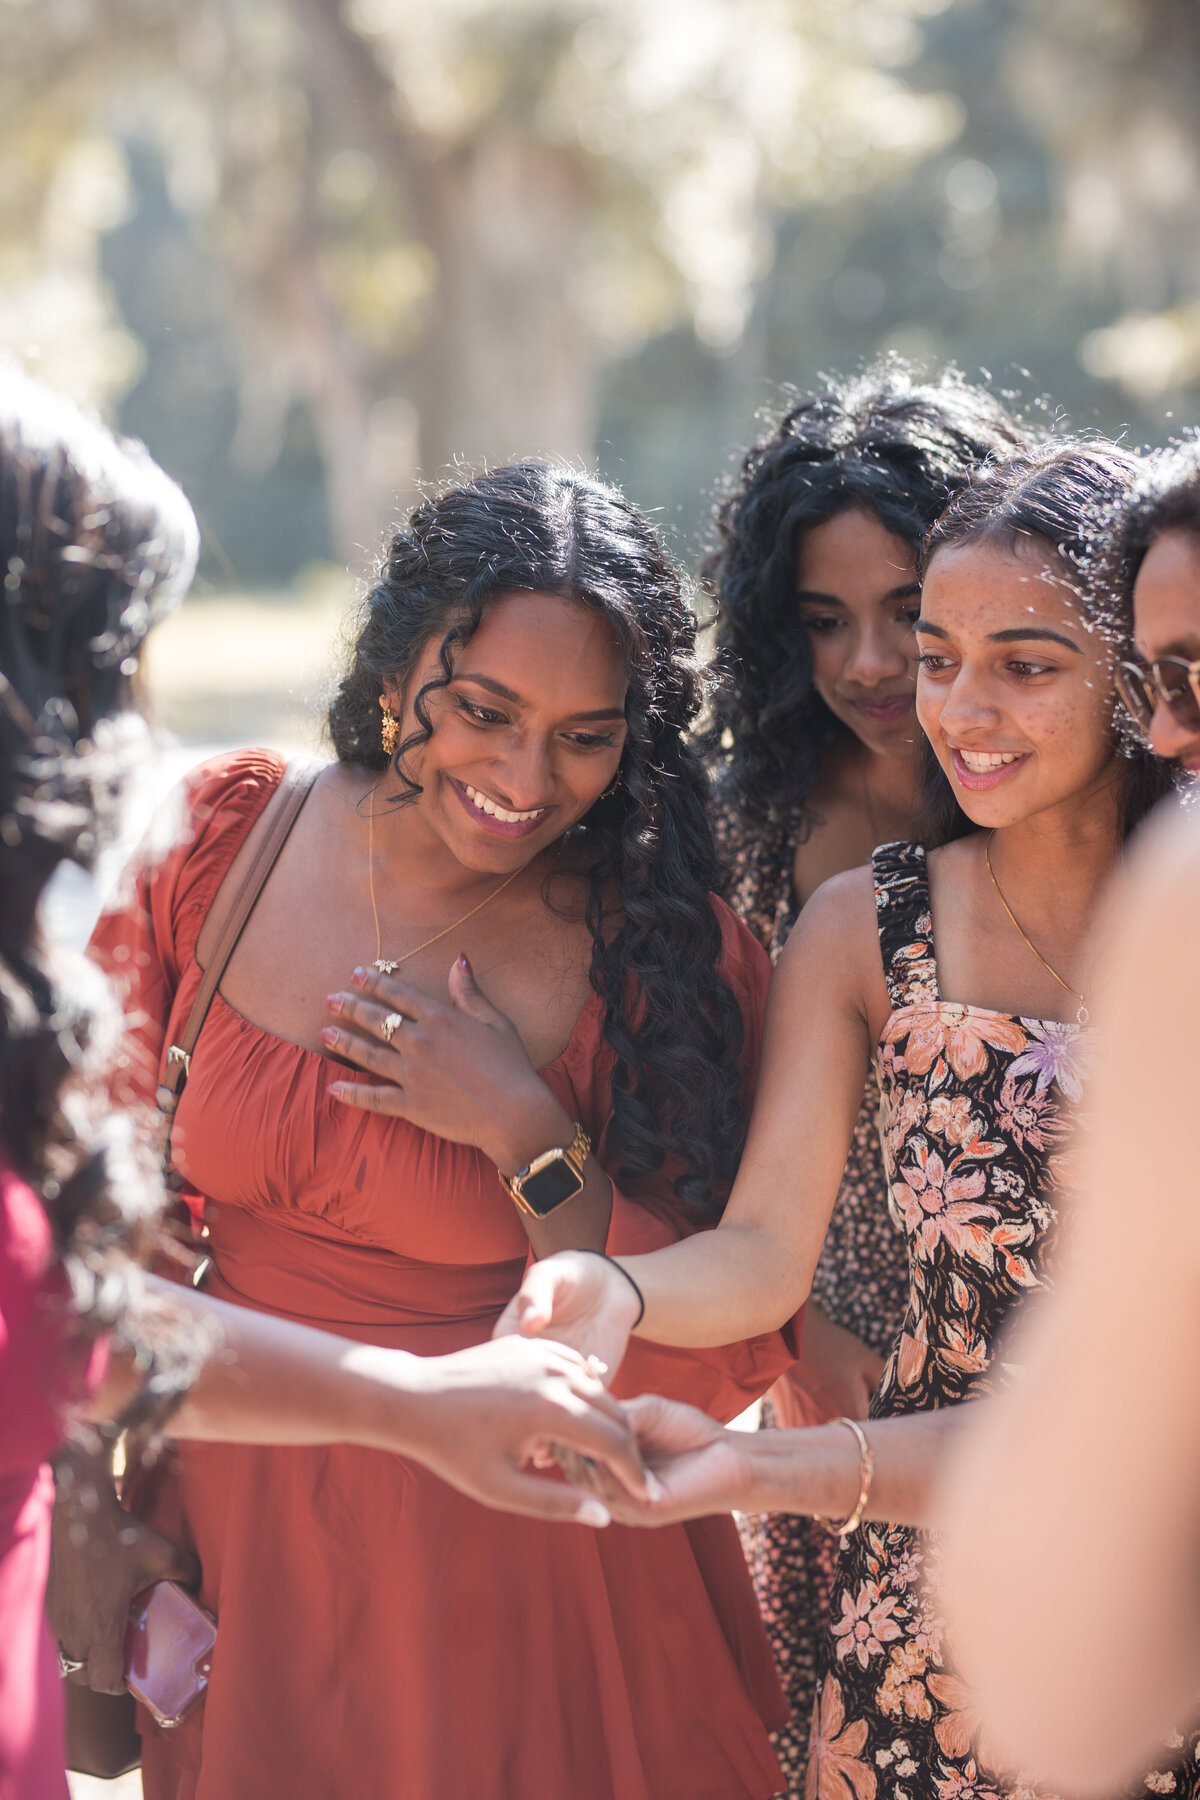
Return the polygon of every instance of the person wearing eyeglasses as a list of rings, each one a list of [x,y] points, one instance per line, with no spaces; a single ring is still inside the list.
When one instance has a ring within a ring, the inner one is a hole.
[[[1007,1755],[1086,1796],[1111,1794],[1176,1720],[1191,1715],[1180,1745],[1200,1742],[1200,1620],[1194,1574],[1200,1504],[1200,1179],[1192,1124],[1200,1079],[1195,1023],[1200,1002],[1200,819],[1189,805],[1152,822],[1111,907],[1088,1136],[1081,1144],[1080,1206],[1056,1292],[1035,1327],[1008,1347],[1025,1376],[1008,1401],[981,1417],[943,1517],[948,1529],[942,1588],[961,1656],[971,1667],[986,1730]],[[1200,776],[1200,440],[1148,457],[1131,492],[1100,524],[1095,560],[1108,586],[1114,627],[1131,632],[1136,650],[1118,666],[1118,691],[1147,744],[1194,781]],[[1000,1518],[1020,1552],[1021,1584],[985,1581],[986,1548]],[[1069,1618],[1074,1654],[1063,1658],[1053,1647]],[[1181,1773],[1178,1785],[1149,1791],[1193,1794]]]
[[[1118,604],[1132,609],[1135,656],[1119,663],[1116,674],[1118,691],[1137,728],[1157,755],[1174,763],[1192,780],[1200,778],[1200,440],[1194,439],[1149,459],[1131,500],[1114,521],[1103,551]]]

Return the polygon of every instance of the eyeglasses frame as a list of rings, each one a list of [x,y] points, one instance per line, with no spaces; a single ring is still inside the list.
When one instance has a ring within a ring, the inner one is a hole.
[[[1152,721],[1156,706],[1143,719],[1140,707],[1133,704],[1127,691],[1127,673],[1142,682],[1152,682],[1158,702],[1166,706],[1176,722],[1186,727],[1200,726],[1200,658],[1192,661],[1177,655],[1167,655],[1152,662],[1140,660],[1124,659],[1116,666],[1115,679],[1120,698],[1139,729],[1145,732]],[[1183,689],[1167,692],[1160,670],[1169,665],[1183,672],[1196,712],[1196,717],[1180,716],[1174,701],[1183,698]]]

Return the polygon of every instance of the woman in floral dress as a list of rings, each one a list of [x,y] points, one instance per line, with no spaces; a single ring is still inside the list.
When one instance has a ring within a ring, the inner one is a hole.
[[[885,846],[869,867],[829,881],[804,910],[776,971],[754,1119],[734,1191],[703,1258],[688,1247],[620,1260],[621,1272],[571,1253],[536,1266],[509,1314],[517,1328],[546,1330],[615,1362],[637,1311],[628,1276],[645,1296],[639,1329],[659,1342],[713,1342],[781,1315],[812,1278],[870,1054],[880,1067],[890,1199],[907,1235],[911,1286],[901,1333],[873,1404],[869,1438],[879,1457],[875,1486],[838,1564],[807,1776],[808,1800],[996,1800],[1046,1792],[996,1768],[938,1618],[933,1539],[923,1533],[944,1430],[969,1429],[970,1412],[951,1412],[1004,1380],[995,1340],[1021,1300],[1046,1282],[1063,1173],[1065,1114],[1086,1092],[1086,1000],[1094,980],[1089,925],[1124,838],[1166,786],[1167,774],[1145,753],[1124,756],[1113,722],[1112,649],[1087,616],[1072,560],[1085,513],[1129,484],[1136,459],[1110,446],[1059,442],[981,475],[936,524],[925,554],[917,712],[938,764],[928,771],[940,846],[928,860],[916,843]],[[660,1506],[633,1510],[649,1520],[734,1505],[809,1512],[843,1520],[857,1512],[862,1480],[859,1445],[843,1424],[732,1442],[654,1400],[641,1413],[645,1448],[675,1455],[657,1470],[668,1491]],[[1154,1771],[1151,1791],[1194,1792],[1190,1768]],[[995,1579],[1012,1579],[998,1544]]]
[[[719,542],[704,571],[720,605],[716,636],[725,671],[708,737],[714,834],[730,871],[730,902],[776,961],[802,905],[827,877],[866,861],[877,842],[914,835],[919,809],[915,676],[916,556],[926,529],[978,463],[1016,448],[1027,437],[990,394],[951,375],[919,385],[894,361],[795,401],[744,460],[739,481],[717,511]],[[863,1417],[900,1323],[909,1284],[903,1235],[888,1213],[878,1125],[880,1089],[870,1070],[839,1195],[813,1285],[801,1362],[764,1405],[764,1426],[810,1423],[841,1412]],[[793,1797],[803,1794],[818,1642],[824,1629],[837,1545],[808,1518],[778,1514],[744,1519],[743,1544],[794,1717],[774,1743]]]

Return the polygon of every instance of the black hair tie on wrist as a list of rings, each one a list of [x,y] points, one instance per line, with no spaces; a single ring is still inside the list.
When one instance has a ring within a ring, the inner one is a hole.
[[[589,1247],[579,1247],[580,1253],[593,1254],[605,1260],[620,1273],[632,1288],[639,1301],[639,1313],[630,1328],[631,1332],[637,1329],[645,1316],[645,1301],[643,1293],[631,1274],[614,1258],[605,1252]]]

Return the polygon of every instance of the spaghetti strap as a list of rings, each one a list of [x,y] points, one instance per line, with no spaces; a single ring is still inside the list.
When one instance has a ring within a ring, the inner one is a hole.
[[[871,855],[880,946],[889,999],[894,1010],[924,1002],[941,1000],[935,961],[924,845],[914,842],[899,841],[880,846]]]

